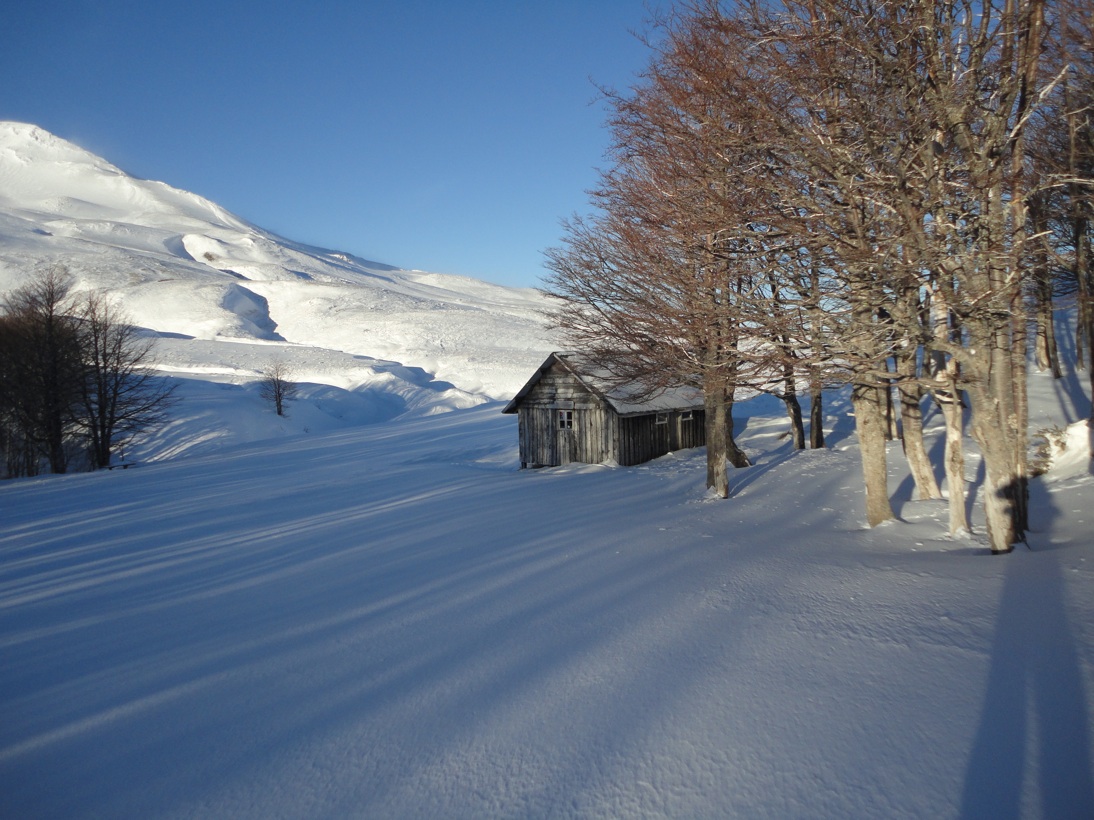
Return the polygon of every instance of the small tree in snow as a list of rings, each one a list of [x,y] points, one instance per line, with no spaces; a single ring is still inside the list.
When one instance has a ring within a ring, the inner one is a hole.
[[[264,369],[259,394],[262,399],[272,403],[278,416],[287,416],[285,409],[285,404],[296,396],[298,388],[296,383],[292,379],[293,372],[291,367],[283,361],[278,360],[270,364]]]

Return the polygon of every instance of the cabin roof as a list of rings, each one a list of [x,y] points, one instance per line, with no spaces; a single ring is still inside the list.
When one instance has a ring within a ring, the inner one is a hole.
[[[695,409],[703,406],[703,393],[698,388],[683,386],[668,388],[660,388],[645,395],[645,391],[641,386],[615,385],[608,370],[594,366],[580,354],[571,352],[553,352],[501,412],[509,414],[516,413],[521,403],[545,374],[557,365],[572,373],[583,386],[611,406],[619,416],[630,416],[658,412]]]

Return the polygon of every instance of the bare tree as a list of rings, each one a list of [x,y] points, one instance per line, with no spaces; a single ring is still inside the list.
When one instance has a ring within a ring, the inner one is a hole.
[[[1008,0],[1004,3],[918,4],[912,14],[922,40],[923,66],[921,83],[923,114],[938,127],[933,161],[922,163],[923,182],[935,202],[930,225],[922,228],[926,261],[938,292],[959,322],[960,337],[934,339],[934,347],[957,361],[960,386],[967,392],[972,410],[972,432],[982,451],[986,473],[984,504],[992,551],[1009,552],[1025,532],[1027,515],[1027,418],[1025,384],[1026,318],[1022,296],[1029,252],[1027,204],[1031,191],[1026,154],[1027,123],[1055,81],[1040,71],[1046,31],[1046,2]]]
[[[259,394],[262,399],[273,404],[277,416],[287,416],[285,405],[297,395],[298,385],[292,380],[293,372],[292,367],[282,360],[278,359],[268,365],[263,371],[263,376],[260,382]]]
[[[8,295],[0,322],[0,425],[8,475],[36,474],[43,458],[53,473],[65,473],[74,454],[85,452],[93,468],[109,466],[112,451],[119,443],[162,420],[172,401],[172,388],[148,369],[153,341],[145,338],[100,294],[92,292],[78,298],[71,294],[73,280],[64,269],[55,267]]]
[[[1031,118],[1048,100],[1061,75],[1041,58],[1067,10],[1040,0],[880,3],[863,0],[746,0],[728,7],[717,0],[695,0],[664,22],[664,38],[640,84],[630,94],[611,96],[615,165],[592,195],[602,215],[570,223],[566,247],[550,256],[554,292],[565,300],[557,323],[573,337],[620,360],[620,372],[696,374],[711,399],[720,384],[778,390],[794,420],[795,373],[814,385],[839,377],[851,384],[871,525],[894,516],[887,493],[885,461],[893,384],[899,388],[904,445],[921,498],[940,494],[921,438],[923,390],[934,390],[947,415],[947,464],[953,529],[963,526],[962,392],[967,395],[988,478],[985,507],[992,551],[1008,552],[1026,527],[1025,282],[1037,262],[1028,206],[1040,188],[1027,160]]]
[[[52,473],[65,473],[68,467],[70,453],[67,445],[75,428],[79,411],[83,371],[78,323],[71,315],[69,295],[73,280],[64,269],[54,268],[9,294],[4,303],[3,345],[0,349],[0,393],[9,434],[7,443],[28,449],[32,445],[35,455],[25,452],[18,459],[31,473],[38,470],[30,461],[45,458]]]
[[[1037,250],[1036,278],[1032,292],[1035,303],[1038,365],[1058,375],[1062,372],[1057,357],[1052,315],[1053,298],[1058,294],[1073,296],[1077,305],[1076,366],[1087,369],[1089,382],[1094,386],[1094,236],[1094,3],[1090,0],[1064,0],[1058,23],[1058,35],[1050,40],[1046,60],[1050,74],[1061,77],[1049,103],[1035,120],[1029,153],[1041,188],[1031,200],[1030,221]],[[1094,415],[1087,421],[1094,426]]]
[[[79,327],[85,372],[82,393],[82,412],[81,424],[87,435],[92,467],[102,468],[110,466],[112,454],[118,445],[136,435],[163,422],[174,401],[174,387],[151,370],[154,339],[142,336],[120,311],[101,294],[92,292],[86,295],[80,308]]]
[[[882,366],[889,357],[910,361],[913,349],[926,344],[955,362],[954,375],[971,400],[973,433],[983,453],[988,476],[985,508],[992,551],[1007,552],[1024,531],[1026,516],[1025,320],[1022,287],[1029,265],[1027,203],[1033,184],[1027,173],[1026,135],[1029,119],[1056,82],[1040,66],[1047,31],[1045,2],[875,4],[856,0],[789,1],[775,6],[757,1],[730,17],[713,1],[700,6],[716,39],[743,29],[751,42],[749,67],[766,81],[748,86],[755,116],[764,120],[773,159],[766,177],[784,204],[772,225],[821,257],[846,306],[845,319],[835,340],[853,375],[856,418],[867,481],[868,518],[872,524],[890,514],[884,495],[884,392],[892,375]],[[913,306],[930,294],[956,319],[957,334],[930,334],[925,310],[905,307],[904,294],[914,294]],[[919,378],[905,367],[902,380]]]
[[[27,412],[30,399],[21,388],[21,376],[23,365],[21,353],[24,343],[19,320],[6,315],[0,317],[0,447],[4,455],[5,475],[9,477],[30,476],[39,474],[41,454],[32,434],[31,417]]]

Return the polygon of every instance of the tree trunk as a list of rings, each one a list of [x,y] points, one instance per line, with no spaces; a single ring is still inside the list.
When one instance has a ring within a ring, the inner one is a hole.
[[[887,380],[884,387],[885,431],[886,441],[893,441],[899,439],[901,434],[897,422],[897,414],[895,411],[893,399],[893,389],[891,380]]]
[[[1040,307],[1038,316],[1037,343],[1037,359],[1039,369],[1049,369],[1054,379],[1062,378],[1062,372],[1054,323],[1052,301],[1049,295],[1049,301]]]
[[[938,373],[943,385],[935,389],[935,398],[943,414],[945,425],[945,474],[948,493],[949,532],[951,536],[970,531],[966,508],[966,484],[963,445],[963,409],[961,396],[956,386],[956,367],[951,363]]]
[[[721,498],[727,498],[729,494],[727,466],[731,464],[734,468],[743,468],[752,465],[747,456],[736,444],[734,434],[734,421],[732,411],[734,400],[734,390],[719,373],[708,378],[704,391],[706,441],[707,449],[707,487]]]
[[[948,508],[949,532],[951,536],[971,532],[966,509],[966,482],[963,444],[964,432],[964,410],[962,396],[957,386],[960,372],[958,361],[937,350],[931,350],[930,357],[932,374],[936,385],[932,390],[945,420],[945,443],[944,468],[948,494]],[[943,343],[961,338],[959,330],[951,325],[954,318],[948,308],[941,292],[936,292],[930,306],[930,321],[934,338]]]
[[[1055,380],[1062,377],[1053,316],[1052,276],[1047,272],[1043,275],[1039,275],[1037,286],[1036,312],[1035,316],[1036,324],[1035,355],[1036,363],[1039,370],[1049,370]]]
[[[57,474],[63,474],[67,472],[68,460],[64,442],[64,428],[51,424],[49,438],[46,447],[51,472]]]
[[[791,424],[791,434],[794,450],[801,450],[805,448],[805,434],[801,407],[798,400],[792,365],[787,365],[784,369],[784,389],[782,398]]]
[[[1025,505],[1026,481],[1016,450],[1013,427],[1014,423],[1013,370],[1008,350],[992,349],[985,343],[971,346],[979,358],[977,370],[968,381],[967,393],[971,404],[973,436],[980,447],[985,468],[984,507],[989,541],[993,554],[1013,551],[1013,545],[1024,536],[1022,511]],[[980,335],[980,339],[993,338],[998,345],[999,340],[995,333]]]
[[[993,553],[1000,554],[1012,551],[1015,543],[1021,539],[1022,533],[1017,525],[1017,512],[1015,500],[1021,489],[1019,485],[1020,477],[1008,462],[1008,448],[1004,433],[990,424],[982,424],[974,421],[973,428],[975,437],[980,445],[985,464],[984,507],[989,543]],[[973,415],[975,420],[976,414],[974,401]]]
[[[852,400],[855,415],[856,431],[859,441],[865,487],[867,522],[872,527],[895,518],[888,495],[886,448],[885,388],[871,378],[853,385]]]
[[[727,389],[722,398],[725,406],[725,450],[727,462],[735,468],[744,468],[752,465],[744,451],[739,448],[735,441],[734,431],[735,427],[733,413],[734,398],[731,389]]]
[[[1079,317],[1076,350],[1080,366],[1084,359],[1088,362],[1087,371],[1091,393],[1094,397],[1094,271],[1091,266],[1091,253],[1088,223],[1085,218],[1074,219],[1075,264],[1075,276],[1079,286]],[[1092,429],[1090,458],[1094,458],[1094,403],[1087,424]]]
[[[1078,318],[1075,331],[1075,365],[1078,370],[1086,369],[1087,353],[1087,339],[1090,338],[1089,327],[1090,323],[1089,318],[1090,310],[1084,288],[1081,286],[1078,308]],[[1094,384],[1094,368],[1090,368],[1089,371],[1092,384]]]
[[[1048,232],[1046,205],[1041,196],[1030,197],[1029,212],[1036,243],[1032,258],[1035,305],[1035,358],[1038,369],[1042,371],[1049,370],[1056,379],[1062,376],[1055,333],[1053,314],[1053,277],[1044,235]]]
[[[1028,361],[1027,357],[1028,341],[1028,317],[1024,301],[1020,293],[1014,301],[1012,312],[1011,346],[1007,350],[1013,373],[1011,382],[1013,394],[1011,433],[1012,457],[1018,477],[1015,487],[1016,523],[1021,539],[1029,528],[1029,489],[1028,456],[1029,448]]]
[[[707,488],[713,491],[715,495],[723,499],[728,497],[727,454],[727,416],[723,389],[719,383],[705,390],[704,398],[707,458]]]
[[[942,498],[924,443],[921,402],[923,389],[914,381],[916,377],[916,364],[913,347],[912,355],[903,355],[897,361],[897,369],[900,379],[898,388],[900,397],[903,448],[915,483],[917,498],[921,500]]]
[[[811,449],[822,449],[826,446],[823,427],[823,406],[822,389],[818,386],[812,386],[810,392],[810,400],[809,445]]]

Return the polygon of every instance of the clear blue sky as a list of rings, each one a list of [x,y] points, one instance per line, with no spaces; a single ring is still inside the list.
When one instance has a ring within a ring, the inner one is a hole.
[[[670,6],[661,0],[365,0],[355,2],[226,0],[160,3],[145,0],[44,0],[8,4],[0,53],[0,118],[33,123],[105,157],[133,175],[167,182],[210,198],[244,218],[293,239],[405,267],[469,275],[505,284],[536,285],[543,275],[542,251],[560,241],[559,219],[588,209],[586,193],[604,162],[606,111],[593,82],[626,89],[648,62],[649,49],[634,36],[646,31],[651,11]]]

